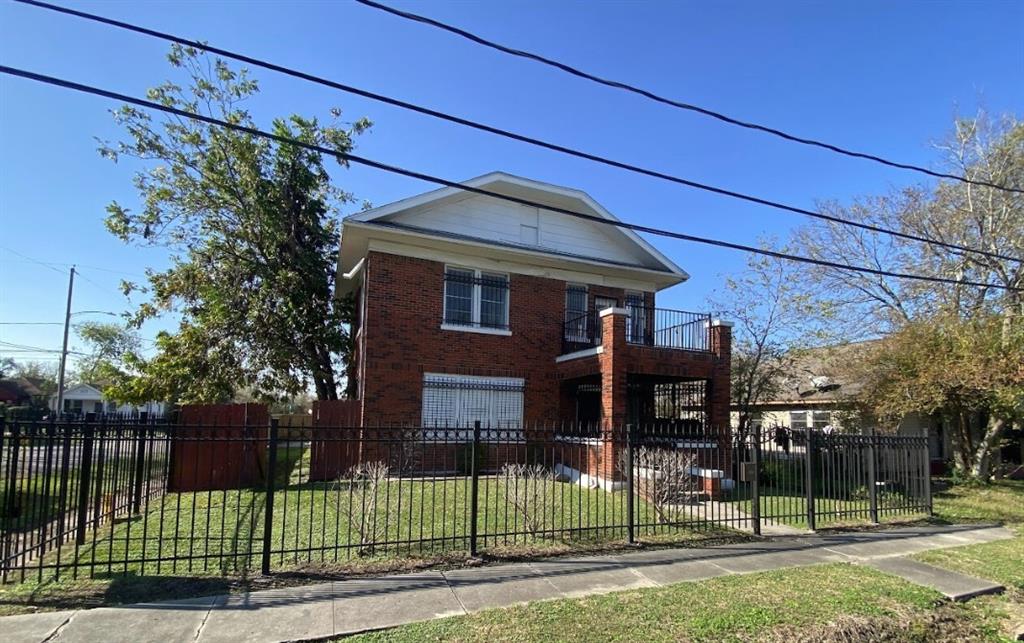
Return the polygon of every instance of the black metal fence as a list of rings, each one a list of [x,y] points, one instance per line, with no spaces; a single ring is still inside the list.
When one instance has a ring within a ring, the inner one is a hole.
[[[283,440],[274,420],[269,426],[184,425],[151,419],[103,418],[63,423],[7,422],[0,445],[2,573],[5,583],[81,574],[226,574],[337,565],[353,559],[507,552],[628,541],[661,541],[780,528],[799,529],[851,521],[872,522],[930,511],[925,438],[789,433],[788,444],[770,434],[741,436],[730,430],[709,430],[682,438],[673,429],[654,426],[601,429],[563,425],[508,428],[468,427],[315,427],[312,440]]]

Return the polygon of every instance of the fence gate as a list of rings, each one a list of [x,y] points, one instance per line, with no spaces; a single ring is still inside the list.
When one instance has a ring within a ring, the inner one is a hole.
[[[754,457],[758,472],[754,493],[762,526],[783,525],[813,530],[826,526],[862,522],[878,523],[896,517],[931,511],[931,494],[927,436],[905,436],[828,433],[816,430],[774,427],[754,430],[751,440],[757,447]]]

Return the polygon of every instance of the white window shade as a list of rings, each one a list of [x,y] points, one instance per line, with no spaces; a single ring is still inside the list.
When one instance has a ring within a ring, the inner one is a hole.
[[[423,394],[423,415],[422,420],[424,429],[448,429],[444,434],[431,430],[431,435],[453,439],[468,439],[475,422],[480,422],[482,429],[521,430],[523,422],[523,400],[524,380],[520,378],[487,377],[429,373],[424,375]]]

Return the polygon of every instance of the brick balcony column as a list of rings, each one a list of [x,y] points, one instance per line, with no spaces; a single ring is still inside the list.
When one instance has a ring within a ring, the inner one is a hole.
[[[599,356],[602,385],[602,427],[608,437],[602,441],[601,453],[596,471],[591,471],[591,475],[596,475],[604,481],[613,481],[618,476],[615,464],[617,453],[625,447],[623,431],[627,414],[627,379],[624,353],[627,348],[626,335],[626,322],[629,311],[624,308],[607,308],[599,312],[599,319],[602,326],[602,344]]]
[[[732,321],[713,320],[708,324],[709,346],[713,356],[713,363],[708,404],[709,428],[719,432],[719,441],[723,456],[721,466],[728,472],[731,467],[731,438],[730,415],[731,375],[731,361]]]

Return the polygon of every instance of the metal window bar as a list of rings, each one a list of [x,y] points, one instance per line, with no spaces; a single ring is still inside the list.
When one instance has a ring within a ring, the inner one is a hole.
[[[509,296],[510,286],[508,276],[459,268],[449,267],[444,274],[444,324],[501,330],[509,330]]]

